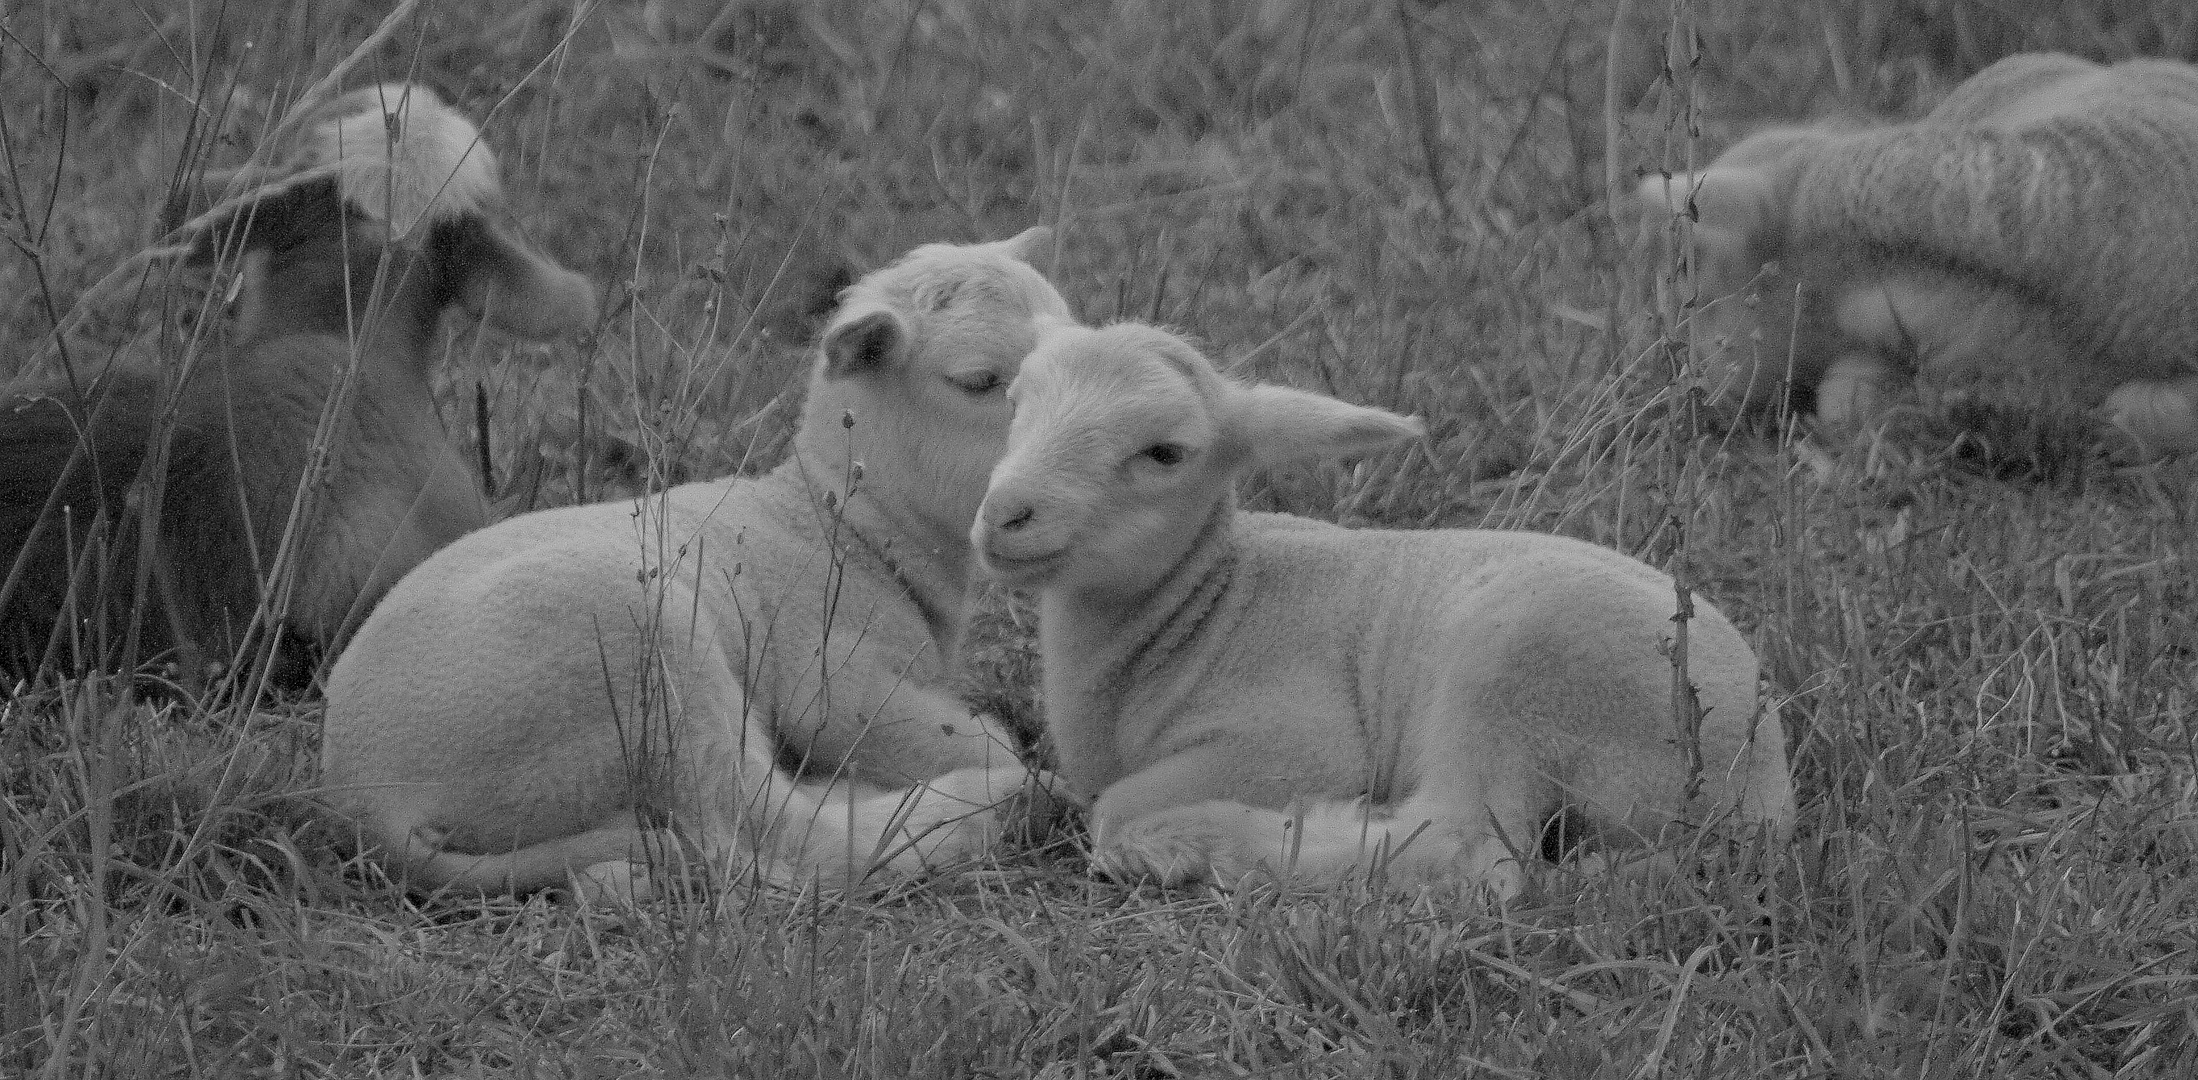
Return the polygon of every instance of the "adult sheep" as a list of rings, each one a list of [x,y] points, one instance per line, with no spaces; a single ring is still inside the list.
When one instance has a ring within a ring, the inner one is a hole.
[[[1571,539],[1529,532],[1352,530],[1293,516],[1238,512],[1232,477],[1249,467],[1359,454],[1421,433],[1418,421],[1288,388],[1230,380],[1182,340],[1149,326],[1122,324],[1101,329],[1063,328],[1044,338],[1010,389],[1016,417],[971,535],[985,568],[1001,582],[1038,591],[1046,711],[1061,781],[1091,804],[1098,862],[1120,875],[1229,884],[1255,866],[1326,880],[1383,861],[1392,880],[1469,882],[1508,897],[1522,886],[1521,855],[1540,851],[1553,830],[1612,849],[1659,842],[1730,814],[1784,831],[1794,812],[1780,726],[1758,709],[1756,657],[1723,615],[1701,602],[1688,629],[1688,673],[1699,694],[1700,801],[1687,802],[1689,763],[1673,715],[1673,581],[1626,555]]]
[[[197,257],[237,266],[236,314],[172,374],[152,365],[116,363],[81,387],[60,377],[15,383],[0,394],[0,668],[27,675],[52,657],[66,669],[107,666],[118,660],[130,614],[144,601],[141,657],[173,650],[188,681],[241,652],[253,626],[284,626],[318,645],[332,646],[407,569],[489,518],[478,476],[441,425],[432,395],[433,342],[443,311],[455,306],[519,336],[543,339],[593,325],[597,292],[584,280],[536,252],[521,236],[505,207],[495,158],[471,123],[422,86],[387,84],[346,93],[301,118],[263,164],[218,179],[244,194],[190,228]],[[103,521],[105,548],[88,540]]]
[[[981,849],[1000,831],[988,809],[1028,780],[1006,732],[941,689],[963,620],[970,571],[967,531],[1009,422],[1004,390],[1043,326],[1072,320],[1063,299],[1026,260],[1050,239],[1042,227],[997,244],[924,247],[851,286],[826,328],[789,458],[766,475],[681,485],[655,498],[534,512],[472,534],[429,559],[390,593],[339,659],[328,680],[323,765],[326,798],[388,870],[419,888],[481,893],[534,890],[567,882],[614,895],[650,892],[649,863],[659,857],[784,883],[885,881]]]
[[[1992,393],[2098,411],[2148,455],[2198,448],[2198,68],[2168,60],[2131,60],[2108,67],[2056,53],[2008,57],[1966,81],[1918,123],[1859,129],[1777,128],[1751,135],[1696,175],[1644,180],[1640,194],[1651,204],[1697,213],[1696,250],[1705,297],[1721,297],[1695,317],[1724,351],[1718,363],[1727,400],[1772,403],[1784,379],[1813,395],[1819,417],[1848,429],[1865,425],[1916,380],[1965,393],[1998,382]]]

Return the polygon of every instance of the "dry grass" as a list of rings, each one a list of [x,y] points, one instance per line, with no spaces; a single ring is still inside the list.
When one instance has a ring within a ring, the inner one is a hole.
[[[1067,841],[871,899],[743,896],[672,910],[586,915],[548,901],[412,902],[338,856],[311,812],[315,711],[128,704],[96,681],[18,692],[0,712],[0,1074],[30,1076],[910,1076],[2175,1077],[2198,1072],[2198,757],[2192,738],[2194,465],[2113,470],[2044,424],[1983,423],[2041,467],[1975,467],[1958,437],[1853,452],[1821,477],[1772,432],[1719,429],[1687,405],[1683,313],[1658,240],[1612,220],[1605,182],[1703,157],[1750,119],[1913,106],[2011,48],[2193,55],[2198,17],[2174,0],[2053,6],[1946,0],[1797,5],[1510,0],[1439,5],[1130,0],[1101,8],[995,0],[770,2],[649,7],[542,3],[430,4],[357,77],[427,76],[487,122],[534,238],[611,288],[612,314],[587,348],[519,348],[459,326],[448,337],[449,415],[463,428],[484,396],[499,490],[539,506],[774,460],[804,342],[839,281],[921,241],[1003,236],[1036,220],[1066,227],[1057,280],[1084,318],[1153,317],[1190,329],[1244,370],[1427,416],[1431,439],[1373,464],[1267,477],[1254,502],[1361,522],[1530,526],[1591,538],[1678,568],[1755,634],[1795,751],[1803,819],[1788,849],[1705,853],[1700,874],[1555,883],[1536,902],[1493,915],[1451,898],[1169,894],[1093,880]],[[202,3],[18,6],[1,25],[0,356],[31,355],[88,288],[140,245],[179,161],[239,158],[261,118],[363,40],[381,8],[337,1],[265,13]],[[1007,617],[977,651],[979,693],[1031,724],[1030,662]],[[135,347],[160,303],[95,303],[71,344],[85,357]],[[188,100],[226,107],[185,138]]]

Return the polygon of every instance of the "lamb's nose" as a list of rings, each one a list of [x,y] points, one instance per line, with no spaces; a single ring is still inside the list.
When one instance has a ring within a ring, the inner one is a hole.
[[[1035,508],[1027,503],[1019,506],[1006,507],[987,515],[992,519],[994,528],[1002,532],[1016,532],[1029,525],[1035,516]]]

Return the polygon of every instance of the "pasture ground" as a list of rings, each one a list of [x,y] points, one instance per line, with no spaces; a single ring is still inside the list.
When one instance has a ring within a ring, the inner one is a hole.
[[[1966,0],[1815,2],[1144,0],[1069,6],[1018,0],[462,4],[428,0],[352,78],[429,77],[486,124],[531,235],[610,289],[610,313],[590,342],[523,349],[453,324],[447,402],[455,431],[485,410],[498,491],[539,506],[772,462],[784,441],[805,344],[839,282],[923,240],[1002,237],[1039,220],[1062,225],[1055,280],[1087,321],[1146,316],[1190,330],[1241,370],[1428,417],[1430,439],[1370,463],[1264,477],[1249,502],[1367,524],[1537,527],[1608,543],[1683,572],[1755,636],[1794,752],[1802,820],[1787,848],[1713,853],[1675,880],[1556,880],[1536,899],[1493,914],[1453,898],[1164,892],[1092,879],[1068,837],[869,899],[736,895],[705,905],[586,915],[549,900],[414,903],[342,858],[311,814],[316,710],[128,705],[96,683],[18,691],[0,709],[0,1075],[32,1077],[1734,1077],[2185,1077],[2198,1074],[2198,761],[2192,741],[2198,464],[2112,467],[2053,418],[1931,418],[1913,439],[1824,458],[1765,424],[1729,428],[1693,409],[1669,235],[1610,206],[1641,170],[1700,162],[1752,120],[1916,108],[2005,51],[2198,55],[2198,15],[2178,0],[2058,5]],[[356,0],[274,5],[0,4],[0,374],[32,362],[65,319],[74,359],[136,348],[183,285],[159,274],[91,288],[151,236],[153,211],[190,154],[233,163],[271,112],[354,50],[390,7]],[[1031,727],[1034,668],[1010,606],[996,602],[975,653],[977,694]]]

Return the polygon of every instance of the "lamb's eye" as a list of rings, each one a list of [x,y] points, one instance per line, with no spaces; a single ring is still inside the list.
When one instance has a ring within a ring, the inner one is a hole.
[[[1188,455],[1187,449],[1179,443],[1163,442],[1152,446],[1143,451],[1144,456],[1165,467],[1172,467],[1184,461]]]
[[[998,373],[990,370],[978,370],[949,376],[949,381],[958,389],[967,394],[976,395],[988,393],[1001,387],[1002,381]]]

